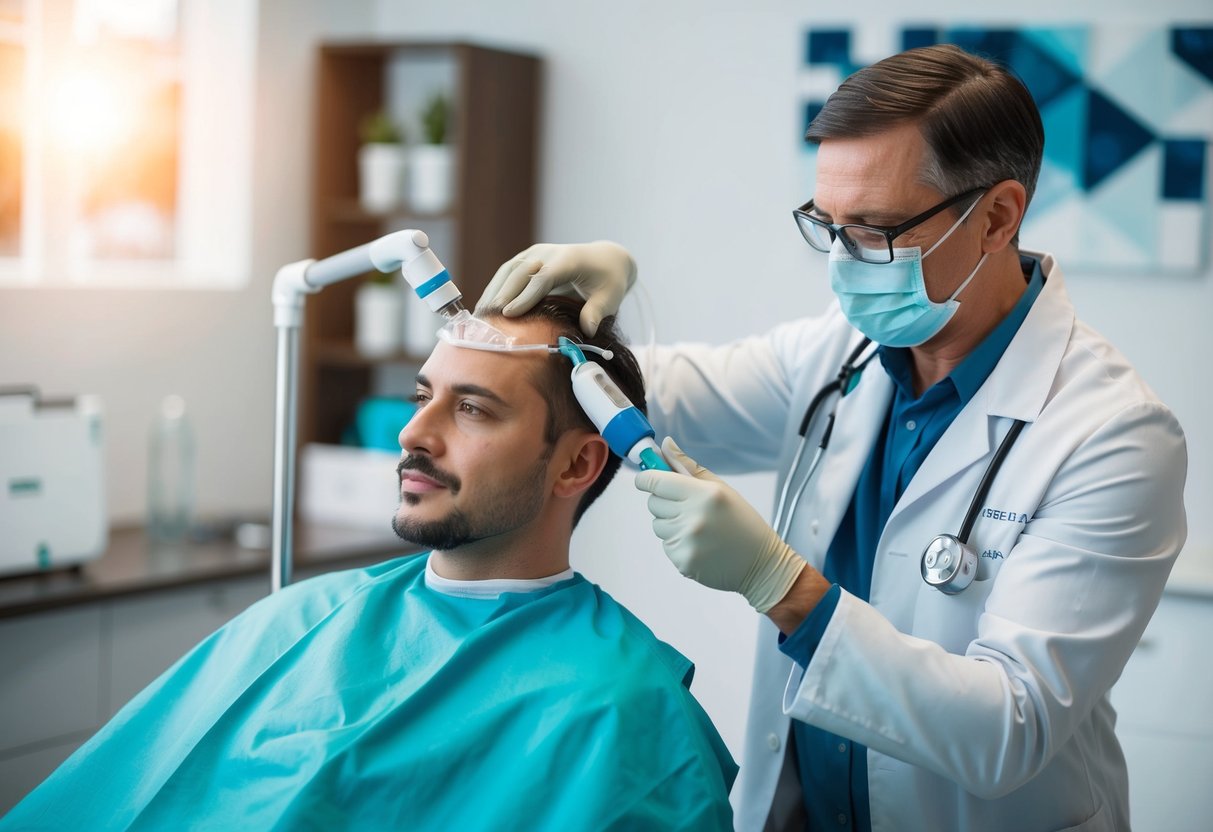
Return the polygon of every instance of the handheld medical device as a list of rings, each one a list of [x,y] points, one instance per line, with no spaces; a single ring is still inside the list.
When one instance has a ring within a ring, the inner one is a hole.
[[[637,465],[643,470],[673,471],[662,456],[654,438],[654,431],[644,414],[628,399],[599,364],[587,360],[583,352],[584,347],[563,336],[558,339],[560,352],[568,357],[573,363],[571,378],[574,395],[585,413],[598,430],[613,452]]]
[[[865,337],[843,363],[836,378],[821,389],[811,400],[798,429],[799,443],[781,490],[773,525],[780,537],[786,541],[797,505],[805,488],[814,475],[829,444],[839,402],[856,387],[863,370],[876,354],[875,349],[859,362],[860,357],[872,341]],[[941,534],[932,539],[923,550],[920,560],[920,571],[924,581],[947,595],[959,594],[971,584],[977,575],[979,558],[968,540],[982,505],[1003,462],[1026,423],[1016,419],[1000,444],[985,471],[963,520],[958,535]],[[808,428],[825,400],[837,392],[837,397],[830,412],[815,454],[789,505],[788,495],[807,442]]]
[[[58,400],[42,399],[34,388],[0,390],[0,530],[0,573],[30,572],[72,565],[102,555],[108,542],[108,521],[105,508],[102,414],[100,399],[88,396]]]

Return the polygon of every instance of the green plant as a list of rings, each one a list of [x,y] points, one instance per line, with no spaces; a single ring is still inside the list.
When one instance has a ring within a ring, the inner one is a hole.
[[[381,110],[363,117],[359,125],[359,134],[363,143],[400,144],[404,139],[403,132],[386,111]]]
[[[427,143],[437,145],[445,144],[449,126],[450,110],[448,97],[441,93],[436,93],[430,97],[422,113],[422,125]]]

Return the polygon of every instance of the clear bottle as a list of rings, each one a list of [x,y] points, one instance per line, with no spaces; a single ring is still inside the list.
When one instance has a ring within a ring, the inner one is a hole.
[[[163,399],[149,434],[148,477],[148,507],[147,530],[150,537],[158,541],[180,541],[186,539],[192,519],[194,495],[194,435],[187,416],[184,398],[170,394]]]

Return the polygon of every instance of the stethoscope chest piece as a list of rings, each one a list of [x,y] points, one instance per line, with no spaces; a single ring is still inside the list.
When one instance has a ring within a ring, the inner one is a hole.
[[[959,594],[973,582],[977,572],[978,558],[974,549],[963,542],[956,536],[949,534],[941,534],[934,538],[923,551],[920,564],[921,574],[926,583],[949,595]]]

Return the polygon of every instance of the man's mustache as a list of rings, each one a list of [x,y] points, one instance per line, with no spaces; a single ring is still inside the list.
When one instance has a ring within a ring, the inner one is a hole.
[[[461,488],[461,481],[458,477],[440,470],[434,464],[427,456],[410,455],[401,460],[397,467],[398,478],[400,478],[405,470],[411,470],[430,478],[447,488],[453,495],[458,493]]]

